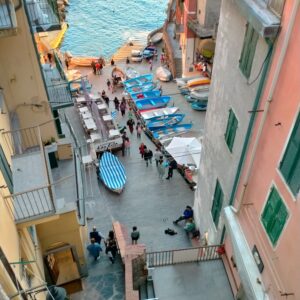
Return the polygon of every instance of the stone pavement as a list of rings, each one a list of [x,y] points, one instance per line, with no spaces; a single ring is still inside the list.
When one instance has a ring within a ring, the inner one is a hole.
[[[125,189],[121,195],[114,194],[105,188],[102,183],[97,180],[95,169],[87,168],[86,179],[86,185],[89,195],[86,205],[87,217],[94,218],[88,224],[89,230],[95,225],[105,236],[111,228],[112,221],[115,220],[127,226],[129,233],[132,226],[136,225],[141,233],[139,243],[146,244],[147,252],[190,247],[191,242],[181,226],[174,226],[171,222],[181,214],[186,205],[193,205],[194,193],[189,187],[177,171],[171,180],[160,180],[156,169],[155,162],[147,168],[138,151],[139,144],[143,142],[154,151],[155,147],[149,139],[143,134],[141,139],[136,138],[136,132],[132,135],[127,131],[131,144],[130,155],[125,157],[119,156],[126,169],[127,181]],[[124,277],[120,263],[111,264],[103,253],[100,262],[88,262],[89,276],[83,282],[85,290],[79,293],[72,295],[71,299],[123,299],[124,291]],[[173,94],[172,102],[180,107],[180,111],[186,114],[186,122],[194,122],[193,133],[197,136],[201,135],[204,123],[205,113],[192,110],[189,105],[179,93],[174,82],[162,83],[163,89],[163,94]],[[103,75],[93,75],[91,68],[83,68],[79,70],[88,76],[93,85],[93,93],[106,89],[106,80],[111,74],[111,66],[106,66],[103,71]],[[75,108],[68,108],[64,110],[82,143],[86,143],[86,139]],[[143,74],[149,72],[149,66],[145,63],[132,65]],[[174,236],[165,235],[164,230],[169,227],[176,230],[178,234]],[[119,114],[118,119],[119,125],[126,125],[127,117],[122,118]],[[122,90],[113,95],[108,93],[111,101],[116,94],[120,100]],[[154,62],[153,72],[160,63]],[[124,67],[124,63],[117,62],[117,66]]]

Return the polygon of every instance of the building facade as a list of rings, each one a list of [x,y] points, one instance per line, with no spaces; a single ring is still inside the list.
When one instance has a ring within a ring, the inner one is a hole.
[[[231,201],[232,190],[235,183],[235,176],[240,167],[239,162],[244,150],[247,139],[251,131],[253,121],[259,108],[258,103],[266,77],[273,47],[273,42],[277,35],[280,19],[269,7],[266,3],[262,4],[254,1],[222,1],[214,60],[214,65],[205,124],[205,130],[194,206],[196,222],[202,233],[207,232],[209,244],[216,244],[222,240],[224,232],[224,217],[222,211]]]
[[[299,1],[277,1],[280,10],[284,5],[280,33],[274,47],[274,53],[269,73],[259,107],[260,111],[257,116],[242,170],[234,196],[233,205],[225,208],[226,230],[225,250],[231,261],[230,267],[239,288],[239,297],[249,299],[298,299],[300,295],[299,280],[300,280],[298,252],[297,247],[300,235],[299,228],[300,156],[300,107],[299,88],[300,72],[297,63],[300,44],[300,16]]]
[[[86,228],[83,221],[79,219],[76,203],[77,196],[64,189],[68,176],[74,178],[74,159],[70,140],[60,140],[53,114],[53,107],[35,42],[35,33],[47,30],[59,29],[60,23],[54,9],[47,0],[38,4],[27,1],[0,1],[0,107],[1,111],[0,118],[1,129],[0,146],[0,275],[0,298],[28,299],[34,296],[38,299],[44,299],[47,292],[46,283],[62,286],[73,280],[79,280],[86,273],[84,243],[86,236]],[[60,178],[60,172],[66,169],[71,172]]]

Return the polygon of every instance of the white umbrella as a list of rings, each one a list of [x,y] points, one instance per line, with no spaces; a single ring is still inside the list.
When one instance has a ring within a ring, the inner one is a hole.
[[[193,164],[197,166],[198,169],[200,162],[201,147],[201,143],[195,138],[188,138],[174,137],[171,142],[166,148],[166,149],[170,154],[175,159],[178,164],[183,165]]]

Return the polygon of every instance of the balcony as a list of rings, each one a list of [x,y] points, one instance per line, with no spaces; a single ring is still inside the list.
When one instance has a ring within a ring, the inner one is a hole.
[[[197,19],[189,19],[188,22],[188,28],[192,30],[200,39],[204,39],[211,38],[215,35],[215,28],[206,28],[199,23]]]
[[[15,13],[15,9],[13,4],[12,1],[6,0],[0,0],[0,37],[4,37],[14,35],[16,34],[17,26],[17,22]]]
[[[199,295],[204,299],[234,299],[225,269],[223,264],[222,255],[220,251],[221,245],[214,245],[210,246],[155,252],[146,253],[144,258],[148,267],[148,275],[145,284],[140,285],[140,299],[187,299],[194,300],[199,299]],[[133,270],[137,269],[135,265],[137,264],[141,265],[141,256],[133,261]]]
[[[7,206],[16,224],[27,222],[39,222],[44,218],[56,215],[66,211],[76,210],[76,202],[83,197],[78,191],[78,185],[82,186],[82,178],[78,178],[78,174],[73,157],[56,161],[56,156],[60,157],[59,150],[64,146],[64,155],[69,144],[61,141],[47,146],[43,145],[43,133],[49,130],[48,125],[54,126],[52,120],[39,126],[15,130],[2,133],[4,144],[10,153],[13,185],[13,194],[4,197]]]
[[[74,103],[72,97],[66,77],[62,64],[61,60],[57,54],[53,51],[54,63],[56,64],[42,64],[42,68],[44,75],[50,105],[51,105],[52,109],[58,109],[73,106]]]
[[[25,5],[28,18],[31,26],[34,32],[40,32],[57,30],[61,29],[60,19],[56,0],[25,0]]]

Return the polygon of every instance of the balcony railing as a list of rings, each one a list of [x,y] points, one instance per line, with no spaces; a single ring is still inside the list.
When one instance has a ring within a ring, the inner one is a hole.
[[[49,31],[56,30],[60,30],[61,28],[60,20],[59,15],[58,8],[56,0],[25,0],[25,3],[29,21],[32,27],[37,32]]]
[[[16,223],[33,220],[52,215],[55,213],[55,209],[53,201],[51,186],[45,186],[39,188],[28,191],[23,192],[14,194],[4,197],[6,204]]]
[[[215,35],[215,28],[206,28],[200,24],[197,20],[198,19],[193,19],[189,18],[188,22],[188,26],[198,37],[203,39],[207,38],[211,38],[212,37]]]
[[[16,28],[17,26],[16,18],[15,13],[14,7],[12,1],[8,0],[0,0],[0,30],[4,30]]]
[[[220,249],[223,247],[220,245],[215,245],[211,246],[191,248],[175,250],[171,250],[155,252],[146,253],[146,261],[148,267],[155,267],[164,266],[182,263],[195,262],[214,260],[221,258],[221,253]]]

